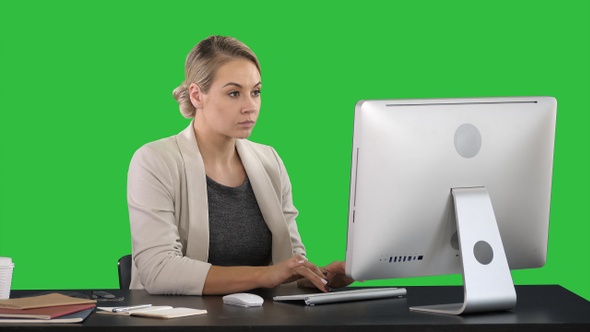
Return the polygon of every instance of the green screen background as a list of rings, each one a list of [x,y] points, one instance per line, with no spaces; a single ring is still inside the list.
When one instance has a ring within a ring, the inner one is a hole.
[[[126,197],[126,172],[132,153],[144,143],[178,133],[187,125],[170,93],[183,80],[184,57],[198,41],[212,34],[232,35],[248,44],[260,57],[264,86],[261,116],[251,139],[274,146],[283,158],[292,179],[295,203],[300,212],[298,223],[311,260],[319,265],[345,257],[347,212],[353,113],[356,101],[366,99],[549,95],[558,98],[558,113],[548,260],[544,268],[512,272],[516,284],[559,284],[590,300],[590,116],[590,2],[582,1],[208,1],[0,1],[0,255],[14,258],[13,289],[117,288],[116,260],[131,250]],[[433,285],[460,284],[459,275],[365,282],[366,285]]]

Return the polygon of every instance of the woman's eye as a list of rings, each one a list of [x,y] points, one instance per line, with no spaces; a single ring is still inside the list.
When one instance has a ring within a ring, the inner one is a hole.
[[[259,96],[261,94],[261,90],[256,90],[252,92],[252,95],[255,96]]]
[[[233,91],[228,94],[230,97],[237,97],[239,96],[239,92],[237,91]]]

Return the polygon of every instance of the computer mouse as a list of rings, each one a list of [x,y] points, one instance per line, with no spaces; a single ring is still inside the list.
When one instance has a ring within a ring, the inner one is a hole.
[[[262,306],[264,299],[256,294],[246,293],[236,293],[232,294],[228,294],[222,298],[224,303],[225,304],[233,305],[243,307],[255,307]]]

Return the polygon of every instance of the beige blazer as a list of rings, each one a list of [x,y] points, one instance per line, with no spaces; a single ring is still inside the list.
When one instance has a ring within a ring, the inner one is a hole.
[[[187,128],[177,135],[146,144],[137,151],[132,158],[128,174],[128,204],[131,230],[133,263],[131,289],[145,288],[150,294],[174,294],[201,295],[210,265],[208,261],[209,239],[207,189],[204,165],[196,140],[192,122]],[[293,205],[290,180],[282,161],[273,148],[241,139],[236,141],[237,149],[251,184],[262,214],[272,234],[272,262],[280,262],[296,254],[306,255],[295,221],[298,212]]]

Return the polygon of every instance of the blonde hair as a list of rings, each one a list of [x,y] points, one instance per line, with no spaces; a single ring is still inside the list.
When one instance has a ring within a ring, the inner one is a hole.
[[[186,118],[194,118],[196,110],[191,102],[189,94],[189,87],[191,83],[196,83],[203,92],[207,93],[211,85],[215,75],[219,67],[228,62],[237,58],[243,58],[252,61],[260,73],[260,64],[255,54],[250,48],[240,41],[232,37],[216,36],[210,36],[200,42],[191,50],[186,59],[185,66],[185,79],[182,84],[173,91],[173,95],[179,104],[181,114]]]

